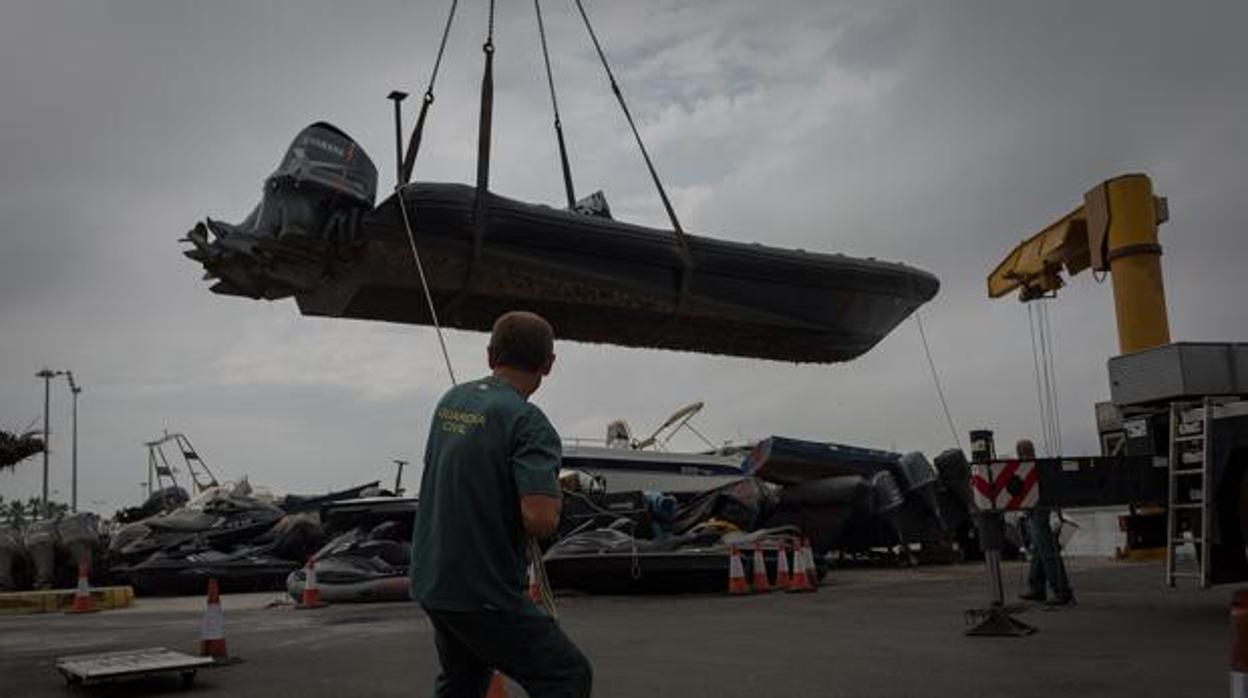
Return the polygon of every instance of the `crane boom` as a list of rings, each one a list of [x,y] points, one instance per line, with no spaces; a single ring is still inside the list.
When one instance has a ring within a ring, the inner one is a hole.
[[[1138,351],[1169,342],[1168,320],[1160,264],[1161,247],[1157,242],[1157,226],[1168,219],[1168,207],[1165,198],[1153,196],[1150,178],[1143,174],[1127,174],[1103,182],[1084,194],[1084,203],[1016,246],[987,277],[988,297],[997,298],[1018,291],[1020,300],[1026,302],[1054,293],[1064,285],[1061,273],[1073,276],[1088,268],[1111,273],[1121,353]]]

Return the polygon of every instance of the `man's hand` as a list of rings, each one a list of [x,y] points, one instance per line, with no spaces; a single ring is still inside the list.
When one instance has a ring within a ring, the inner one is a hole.
[[[530,536],[539,540],[543,540],[553,536],[558,527],[562,504],[560,497],[543,494],[523,495],[520,499],[520,505],[524,530]]]

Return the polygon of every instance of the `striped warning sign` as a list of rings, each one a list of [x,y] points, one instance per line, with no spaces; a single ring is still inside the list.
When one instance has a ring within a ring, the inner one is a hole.
[[[1014,511],[1034,508],[1038,503],[1040,491],[1039,484],[1039,474],[1035,463],[1031,461],[1008,460],[972,464],[971,486],[975,505],[980,511]]]

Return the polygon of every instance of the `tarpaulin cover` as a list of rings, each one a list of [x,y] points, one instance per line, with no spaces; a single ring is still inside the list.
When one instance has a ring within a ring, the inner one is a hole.
[[[697,524],[713,518],[732,523],[742,530],[753,530],[758,526],[760,519],[766,516],[776,504],[778,499],[771,486],[755,478],[746,478],[715,488],[699,495],[680,508],[671,526],[675,532],[686,532]]]

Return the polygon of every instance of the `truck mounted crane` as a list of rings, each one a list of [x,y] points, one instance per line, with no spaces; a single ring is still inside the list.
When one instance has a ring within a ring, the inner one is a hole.
[[[1087,269],[1108,275],[1113,288],[1120,354],[1108,360],[1111,401],[1096,405],[1104,459],[1082,459],[1097,474],[1059,465],[1051,469],[1049,498],[1058,501],[1072,496],[1083,504],[1157,504],[1139,500],[1164,496],[1166,582],[1173,587],[1179,578],[1190,577],[1200,586],[1248,580],[1248,397],[1248,344],[1228,342],[1171,342],[1162,273],[1158,226],[1169,219],[1168,200],[1155,196],[1149,176],[1136,173],[1108,179],[1085,193],[1084,203],[1017,245],[989,274],[986,288],[991,299],[1016,293],[1022,303],[1052,297],[1064,286],[1062,272],[1071,277]],[[1131,483],[1098,496],[1088,491],[1107,481]],[[1109,453],[1109,444],[1122,444],[1125,454]],[[1149,535],[1128,529],[1128,538],[1147,539]],[[1194,549],[1194,555],[1183,556],[1184,549]]]

